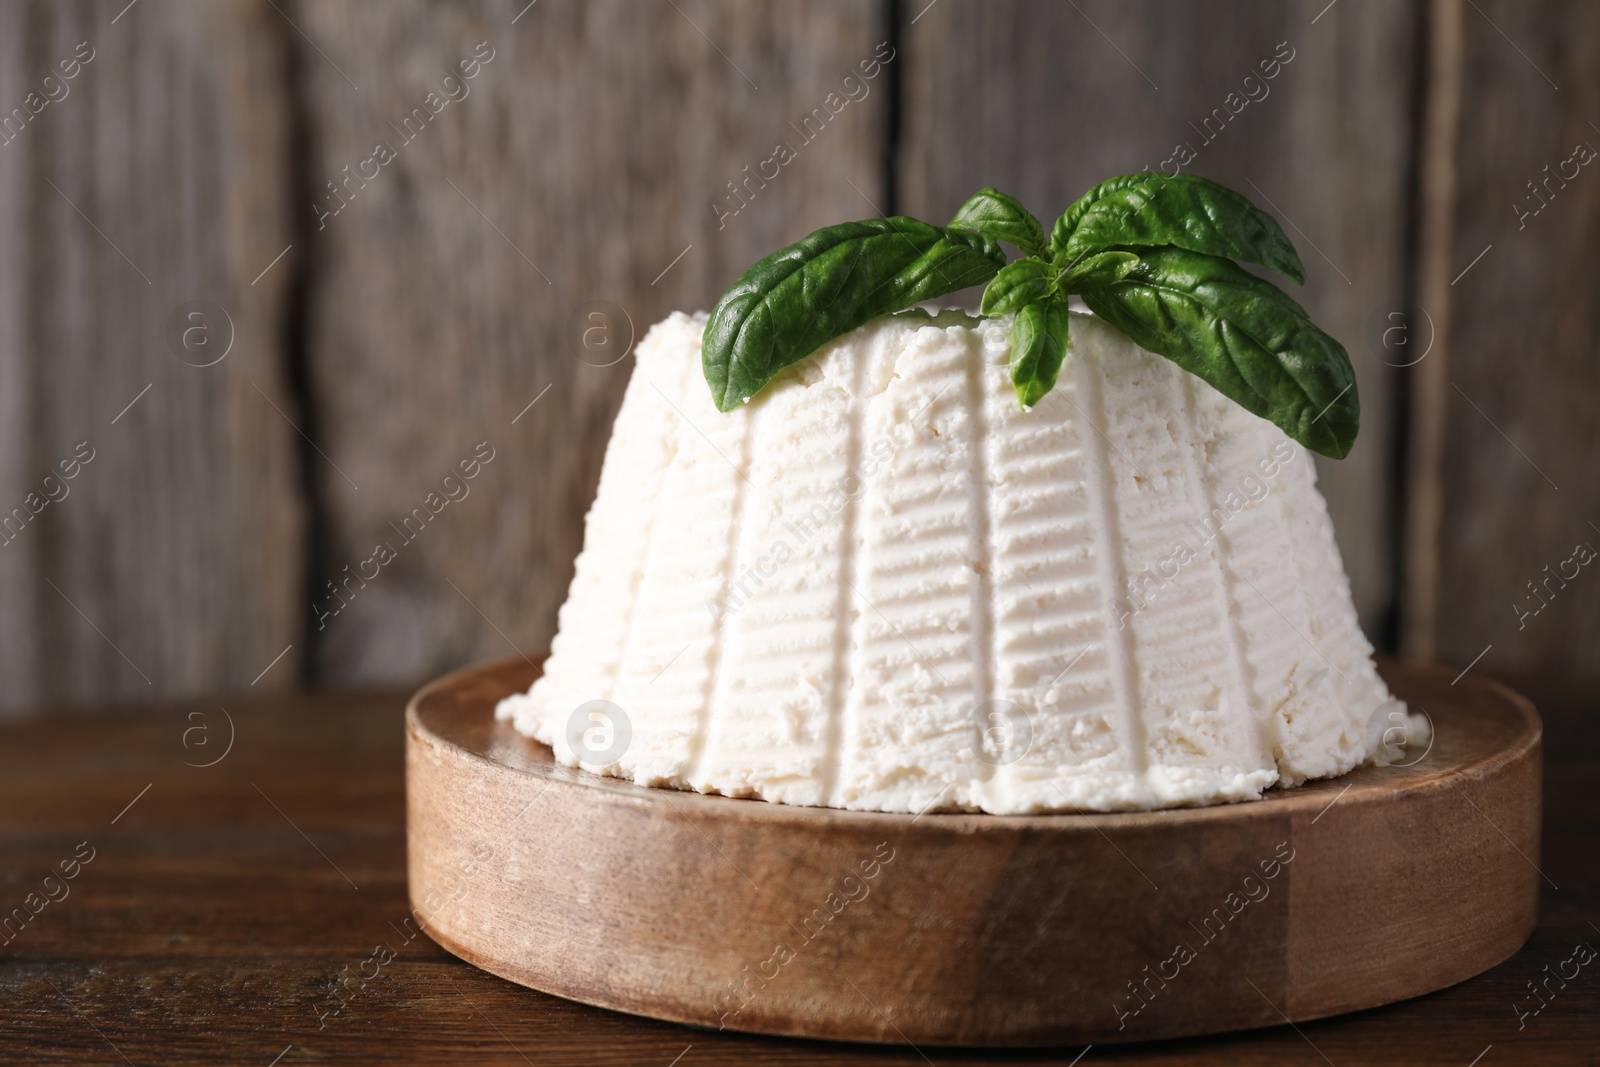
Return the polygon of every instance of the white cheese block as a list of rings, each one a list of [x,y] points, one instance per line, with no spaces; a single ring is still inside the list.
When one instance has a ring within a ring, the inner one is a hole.
[[[1070,352],[1057,387],[1032,410],[1020,410],[1007,376],[1010,320],[915,312],[877,320],[829,344],[731,414],[716,411],[701,373],[702,315],[673,314],[641,341],[544,677],[496,711],[569,764],[639,782],[796,804],[886,811],[977,810],[999,813],[1145,809],[1255,799],[1267,788],[1346,772],[1367,759],[1376,742],[1367,725],[1390,700],[1357,622],[1310,455],[1276,428],[1090,315],[1072,315]]]

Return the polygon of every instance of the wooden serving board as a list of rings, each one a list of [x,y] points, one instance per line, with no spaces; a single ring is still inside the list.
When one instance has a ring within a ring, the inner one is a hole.
[[[1274,1025],[1371,1007],[1439,989],[1484,971],[1517,951],[1534,927],[1540,880],[1541,723],[1531,704],[1503,687],[1418,665],[1386,663],[1382,672],[1396,695],[1432,717],[1434,744],[1413,766],[1372,767],[1244,804],[1134,814],[1027,816],[880,814],[805,808],[646,788],[557,766],[549,750],[492,719],[495,702],[530,685],[538,669],[520,659],[455,672],[418,692],[407,711],[407,792],[410,898],[418,923],[453,954],[512,981],[584,1003],[696,1026],[830,1039],[939,1045],[1037,1045],[1140,1040]]]

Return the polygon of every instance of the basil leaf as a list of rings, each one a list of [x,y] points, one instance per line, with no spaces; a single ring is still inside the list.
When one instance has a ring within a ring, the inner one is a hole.
[[[1042,257],[1045,253],[1046,245],[1042,224],[1014,198],[991,187],[986,187],[968,199],[948,225],[952,228],[969,230],[994,239],[1007,241],[1021,250],[1025,255]]]
[[[1126,277],[1140,261],[1139,256],[1133,253],[1124,251],[1111,251],[1090,256],[1081,260],[1069,271],[1062,276],[1060,287],[1062,292],[1073,293],[1113,283]]]
[[[805,358],[821,346],[877,316],[900,310],[922,301],[989,280],[1005,263],[1005,254],[991,237],[937,227],[906,217],[889,217],[826,227],[762,259],[745,271],[714,307],[703,334],[703,373],[719,411],[729,411],[761,390],[780,370]]]
[[[1016,314],[1011,333],[1011,378],[1020,403],[1024,408],[1031,408],[1054,387],[1067,352],[1069,329],[1069,316],[1064,297],[1056,293],[1023,306]]]
[[[986,317],[1014,312],[1049,293],[1061,272],[1049,262],[1040,259],[1024,258],[1015,261],[1002,268],[985,289],[979,312]]]
[[[1116,247],[1142,248],[1167,246],[1259,264],[1285,275],[1298,284],[1304,284],[1304,268],[1291,243],[1275,220],[1255,207],[1247,198],[1210,180],[1195,176],[1145,173],[1112,178],[1095,186],[1065,211],[1053,227],[1051,249],[1056,262],[1065,265],[1094,252]]]
[[[1148,350],[1168,357],[1256,415],[1269,419],[1306,448],[1332,458],[1344,458],[1358,434],[1360,411],[1353,370],[1343,346],[1312,324],[1304,311],[1283,292],[1227,260],[1179,249],[1149,251],[1124,281],[1085,291],[1081,297],[1091,310]]]

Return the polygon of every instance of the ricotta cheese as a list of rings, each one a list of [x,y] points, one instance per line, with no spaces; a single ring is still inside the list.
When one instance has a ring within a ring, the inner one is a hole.
[[[1344,773],[1366,760],[1380,742],[1367,727],[1391,701],[1360,630],[1309,452],[1204,383],[1089,315],[1072,315],[1070,350],[1057,387],[1032,410],[1020,410],[1007,376],[1010,320],[914,312],[879,319],[827,345],[731,414],[716,411],[701,373],[702,315],[672,314],[640,342],[544,677],[496,711],[567,764],[637,782],[795,804],[887,811],[980,810],[997,814],[1145,809],[1257,799],[1266,788]]]

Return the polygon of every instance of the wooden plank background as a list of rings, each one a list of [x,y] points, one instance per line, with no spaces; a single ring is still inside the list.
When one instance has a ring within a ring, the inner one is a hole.
[[[1592,409],[1600,389],[1596,257],[1600,243],[1600,166],[1567,164],[1579,144],[1600,151],[1600,7],[1579,2],[1537,6],[1435,0],[1433,16],[1444,40],[1438,72],[1457,96],[1433,121],[1427,171],[1445,217],[1427,235],[1418,299],[1445,332],[1442,344],[1416,367],[1419,405],[1425,410],[1412,480],[1429,494],[1416,507],[1408,651],[1464,664],[1482,654],[1484,669],[1550,677],[1595,677],[1600,666],[1600,567],[1582,564],[1576,548],[1600,549],[1600,427]]]
[[[40,109],[0,147],[0,507],[32,516],[0,550],[0,702],[14,709],[41,702],[144,701],[179,693],[244,690],[280,651],[295,645],[262,684],[293,684],[300,668],[304,515],[284,363],[287,271],[282,263],[253,286],[251,281],[290,241],[292,197],[281,168],[293,135],[285,90],[289,49],[271,7],[248,0],[163,0],[118,14],[121,4],[7,4],[0,12],[0,108]],[[198,299],[220,306],[225,317],[196,325],[228,354],[214,365],[199,346],[177,359],[167,339],[173,314]],[[65,481],[58,467],[83,445],[90,461]],[[66,80],[59,63],[88,56]]]
[[[1365,627],[1382,646],[1505,672],[1600,677],[1600,582],[1583,569],[1530,617],[1515,608],[1585,540],[1600,546],[1592,308],[1600,182],[1587,166],[1521,227],[1511,205],[1583,140],[1600,147],[1599,12],[1576,0],[1525,10],[1504,0],[1108,3],[1103,0],[817,0],[777,6],[738,0],[485,0],[459,5],[271,0],[15,3],[0,7],[0,109],[50,99],[0,150],[0,510],[8,514],[84,441],[95,457],[0,550],[0,709],[318,685],[412,682],[457,664],[549,641],[628,366],[613,355],[671,309],[706,308],[748,262],[824,223],[898,211],[942,220],[977,186],[994,183],[1052,215],[1101,176],[1158,167],[1182,141],[1197,151],[1190,169],[1240,189],[1282,220],[1309,268],[1303,303],[1352,351],[1365,407],[1361,440],[1350,459],[1318,465]],[[215,366],[169,341],[170,323],[198,300],[224,309],[234,345]],[[464,462],[479,473],[410,540],[398,528]],[[728,193],[782,141],[801,144],[795,160],[738,202]],[[794,123],[847,90],[855,98],[803,144]],[[383,541],[397,548],[374,580],[345,582]],[[84,42],[94,56],[65,82],[56,66]],[[611,346],[586,349],[574,338],[599,322]],[[1221,127],[1205,118],[1256,95]],[[892,55],[868,81],[858,64]]]

